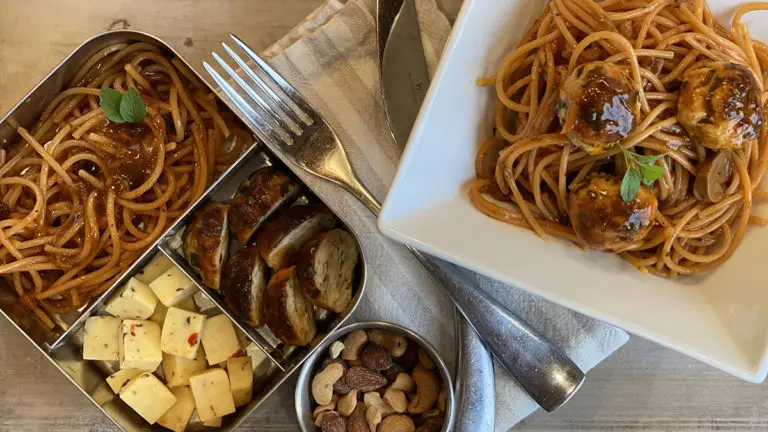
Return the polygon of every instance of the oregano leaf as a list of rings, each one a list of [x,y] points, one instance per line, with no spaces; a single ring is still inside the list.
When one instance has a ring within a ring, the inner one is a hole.
[[[621,184],[620,188],[620,192],[622,199],[626,202],[630,202],[634,199],[638,192],[641,184],[641,177],[639,172],[633,167],[628,167]]]

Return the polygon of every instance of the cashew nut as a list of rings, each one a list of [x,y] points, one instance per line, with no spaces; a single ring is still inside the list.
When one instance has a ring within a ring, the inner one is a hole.
[[[435,368],[435,365],[429,354],[423,349],[419,347],[418,354],[419,363],[426,368],[426,369],[431,370]]]
[[[376,406],[371,406],[366,409],[366,414],[365,414],[369,429],[373,432],[376,432],[378,424],[382,422],[383,415],[380,407]]]
[[[313,416],[316,417],[323,412],[329,411],[333,411],[336,406],[338,398],[339,399],[337,395],[334,394],[330,403],[329,404],[319,405],[316,407],[313,413]]]
[[[354,360],[358,360],[361,351],[368,340],[368,336],[364,330],[356,330],[346,336],[343,343],[344,347],[342,353],[341,352],[342,359],[349,361]]]
[[[402,390],[398,390],[390,388],[384,392],[383,399],[385,401],[390,405],[395,412],[400,413],[404,413],[408,406],[408,401],[405,394]]]
[[[397,390],[401,390],[406,393],[414,392],[416,385],[413,379],[410,375],[400,372],[396,377],[394,381],[390,386],[389,389]]]
[[[428,410],[433,406],[437,399],[440,391],[440,384],[437,378],[428,370],[418,363],[411,374],[416,384],[417,390],[416,396],[412,399],[408,407],[408,412],[412,414],[420,414]]]
[[[408,342],[405,336],[389,331],[378,329],[372,329],[368,331],[368,338],[375,343],[384,347],[388,350],[391,356],[396,357],[402,356],[406,350]]]
[[[333,395],[333,386],[336,381],[339,380],[344,373],[344,367],[338,363],[333,363],[326,366],[323,370],[316,374],[312,382],[312,387],[311,389],[313,397],[318,405],[326,405],[331,403]]]
[[[377,428],[378,432],[415,432],[415,425],[411,418],[405,415],[399,414],[395,414],[385,417]]]
[[[386,416],[393,413],[393,409],[383,400],[378,392],[372,391],[372,392],[365,393],[363,400],[367,407],[366,412],[366,419],[372,432],[376,431],[377,426],[382,420]]]
[[[383,416],[385,416],[394,412],[391,406],[388,405],[382,398],[380,394],[376,391],[370,391],[372,392],[365,393],[363,397],[363,401],[368,408],[375,406],[380,408]]]
[[[351,390],[350,392],[340,398],[336,404],[337,410],[341,415],[347,417],[353,412],[357,405],[357,400],[358,390]]]
[[[331,344],[329,348],[330,354],[330,358],[333,359],[337,359],[340,354],[345,347],[344,343],[340,341],[336,341]]]

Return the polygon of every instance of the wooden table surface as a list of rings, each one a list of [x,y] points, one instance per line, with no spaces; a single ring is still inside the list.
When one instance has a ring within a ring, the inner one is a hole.
[[[263,49],[283,35],[319,5],[323,0],[72,0],[65,2],[54,0],[7,0],[0,13],[0,117],[82,40],[101,31],[118,28],[140,29],[158,35],[179,50],[193,65],[197,65],[232,30],[258,49]],[[572,430],[637,430],[654,431],[691,430],[735,430],[768,431],[768,386],[745,383],[674,352],[638,338],[634,339],[590,373],[584,386],[569,404],[553,414],[537,413],[516,429],[535,431]],[[31,345],[6,320],[0,319],[0,431],[111,431],[117,429]],[[275,431],[296,431],[293,410],[293,383],[289,380],[248,422],[244,430]],[[443,0],[447,14],[455,13],[455,0]]]

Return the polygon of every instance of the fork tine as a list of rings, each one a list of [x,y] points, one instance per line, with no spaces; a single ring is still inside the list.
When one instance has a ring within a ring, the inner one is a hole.
[[[270,119],[274,122],[273,126],[277,126],[276,130],[283,133],[286,140],[290,140],[290,138],[285,131],[290,130],[290,126],[283,121],[268,105],[256,91],[249,85],[230,67],[228,63],[221,58],[215,51],[211,54],[216,61],[222,68],[248,95],[251,99],[255,101],[262,110],[266,112]]]
[[[253,124],[253,128],[260,139],[265,142],[275,141],[279,142],[283,139],[282,135],[275,132],[273,127],[266,122],[262,115],[252,108],[248,102],[211,66],[207,62],[203,61],[203,65],[206,70],[211,76],[220,88],[234,103],[237,107]],[[288,144],[292,144],[293,140],[289,138]]]
[[[287,82],[262,59],[239,38],[230,32],[230,36],[234,41],[263,72],[273,80],[273,81],[282,91],[296,106],[302,110],[309,125],[313,122],[315,117],[319,117],[317,113],[293,87]],[[295,113],[300,115],[303,113]]]
[[[269,97],[289,119],[295,123],[298,129],[303,121],[273,90],[264,82],[262,78],[258,76],[244,60],[225,43],[221,43],[225,50],[235,61],[238,65],[264,93],[266,93]]]

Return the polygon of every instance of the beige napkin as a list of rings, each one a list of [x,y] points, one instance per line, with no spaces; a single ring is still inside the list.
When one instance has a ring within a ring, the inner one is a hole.
[[[380,97],[379,75],[375,42],[375,0],[330,0],[281,40],[264,52],[272,65],[297,88],[334,128],[345,146],[355,168],[366,186],[383,201],[398,165],[399,153],[391,137]],[[399,323],[421,334],[434,344],[452,369],[455,363],[454,308],[405,249],[379,234],[373,216],[351,196],[334,185],[308,175],[302,175],[303,180],[313,185],[319,193],[361,236],[370,272],[365,294],[352,320],[383,320]],[[472,274],[480,286],[561,346],[582,369],[589,370],[629,340],[625,332],[548,302],[521,290]],[[501,368],[496,367],[496,430],[508,430],[538,407]],[[434,71],[450,31],[450,25],[433,0],[416,0],[429,70]]]

